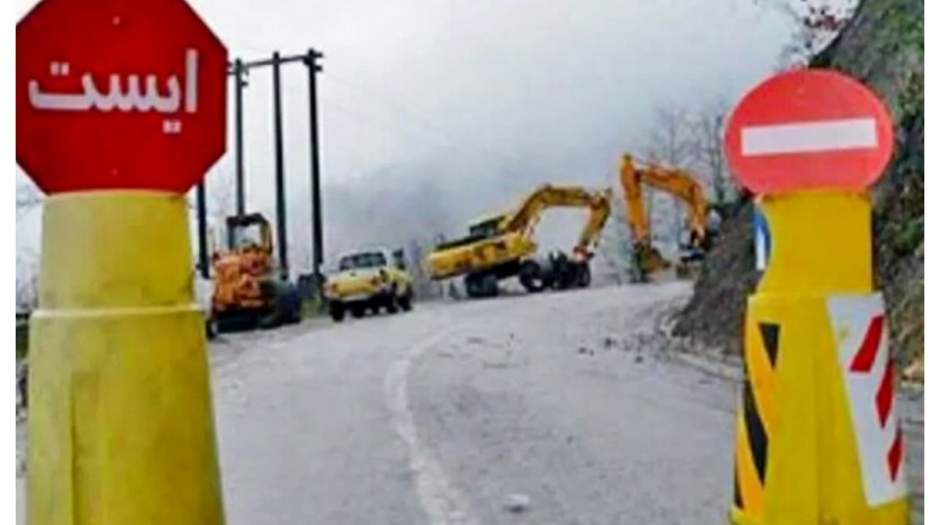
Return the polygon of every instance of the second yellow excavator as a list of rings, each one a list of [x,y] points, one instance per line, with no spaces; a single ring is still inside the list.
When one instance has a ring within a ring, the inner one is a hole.
[[[624,154],[621,160],[620,176],[626,200],[628,221],[633,237],[633,252],[639,280],[645,280],[649,274],[671,267],[671,263],[665,259],[653,245],[649,220],[643,198],[642,186],[646,185],[673,195],[688,205],[689,217],[689,240],[681,246],[677,273],[682,274],[690,272],[711,246],[714,234],[708,223],[708,205],[702,188],[692,175],[682,169],[670,168],[651,163],[640,164],[630,155]]]
[[[432,280],[463,276],[467,295],[471,297],[496,296],[499,291],[498,283],[501,279],[517,276],[525,289],[530,292],[537,292],[547,288],[560,289],[589,286],[591,278],[589,263],[603,227],[609,217],[611,193],[609,189],[593,191],[577,186],[544,185],[525,197],[517,207],[509,212],[486,217],[470,225],[469,236],[438,245],[426,258],[425,265]],[[589,217],[570,256],[557,251],[544,259],[534,258],[538,246],[533,239],[533,231],[543,212],[552,207],[580,207],[589,209]]]

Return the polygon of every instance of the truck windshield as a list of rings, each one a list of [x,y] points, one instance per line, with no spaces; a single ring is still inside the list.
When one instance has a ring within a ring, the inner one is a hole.
[[[341,258],[339,265],[340,270],[345,270],[361,268],[368,268],[381,267],[386,265],[385,256],[379,252],[364,253],[349,255]]]

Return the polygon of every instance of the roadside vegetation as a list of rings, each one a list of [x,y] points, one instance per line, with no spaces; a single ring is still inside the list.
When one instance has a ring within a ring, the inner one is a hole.
[[[894,117],[896,142],[895,155],[887,172],[872,191],[874,214],[874,260],[876,267],[876,287],[885,294],[889,318],[892,347],[906,378],[923,380],[923,288],[924,280],[923,210],[924,186],[923,3],[919,0],[861,0],[851,17],[841,10],[835,14],[823,2],[799,16],[807,30],[799,33],[800,41],[793,49],[813,51],[807,60],[809,66],[832,68],[859,79],[881,96]],[[734,207],[730,218],[723,224],[719,243],[708,257],[692,298],[678,315],[672,334],[735,355],[740,352],[740,334],[746,299],[760,278],[754,267],[753,252],[752,205],[743,201]],[[832,33],[828,43],[816,51],[819,40],[813,40],[820,32]]]

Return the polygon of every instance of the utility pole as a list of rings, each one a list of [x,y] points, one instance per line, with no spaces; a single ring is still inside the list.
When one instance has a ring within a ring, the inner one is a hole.
[[[275,134],[274,138],[275,154],[275,174],[277,209],[277,221],[278,253],[280,264],[280,278],[285,281],[289,280],[289,271],[287,255],[287,243],[285,197],[283,146],[283,131],[280,76],[280,54],[275,51],[272,57],[273,80],[274,120]]]
[[[236,212],[239,217],[245,215],[245,195],[244,172],[243,141],[243,88],[247,86],[247,81],[243,80],[243,76],[247,76],[248,70],[244,66],[242,61],[239,57],[234,64],[235,94],[235,151],[236,173]]]
[[[281,99],[280,65],[293,62],[303,62],[308,68],[310,102],[312,210],[312,253],[313,273],[318,293],[322,277],[320,271],[323,261],[322,218],[320,189],[319,142],[317,122],[316,91],[316,73],[323,70],[316,60],[323,58],[323,54],[311,48],[304,54],[282,56],[275,51],[270,58],[248,61],[236,58],[228,73],[235,76],[236,166],[236,194],[238,215],[243,215],[245,211],[245,192],[243,142],[243,118],[242,95],[247,83],[244,79],[252,68],[272,67],[274,88],[274,117],[275,175],[277,216],[276,221],[278,252],[280,263],[280,277],[284,280],[289,280],[286,215],[285,182],[283,150],[283,119]]]
[[[308,73],[311,153],[311,223],[313,253],[312,258],[312,271],[314,279],[315,295],[320,298],[322,287],[322,277],[321,270],[323,261],[322,218],[321,184],[320,177],[318,121],[317,108],[317,93],[316,74],[322,71],[322,67],[316,62],[325,55],[310,48],[303,63],[307,66]]]
[[[196,188],[197,212],[197,216],[199,271],[201,276],[205,279],[209,279],[209,261],[207,244],[206,209],[206,199],[205,182],[201,181]]]

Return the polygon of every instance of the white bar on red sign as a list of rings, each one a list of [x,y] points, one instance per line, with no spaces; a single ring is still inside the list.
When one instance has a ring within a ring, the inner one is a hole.
[[[747,126],[742,128],[742,155],[749,156],[817,152],[873,148],[877,147],[877,137],[876,122],[873,117],[857,118],[758,126]]]

